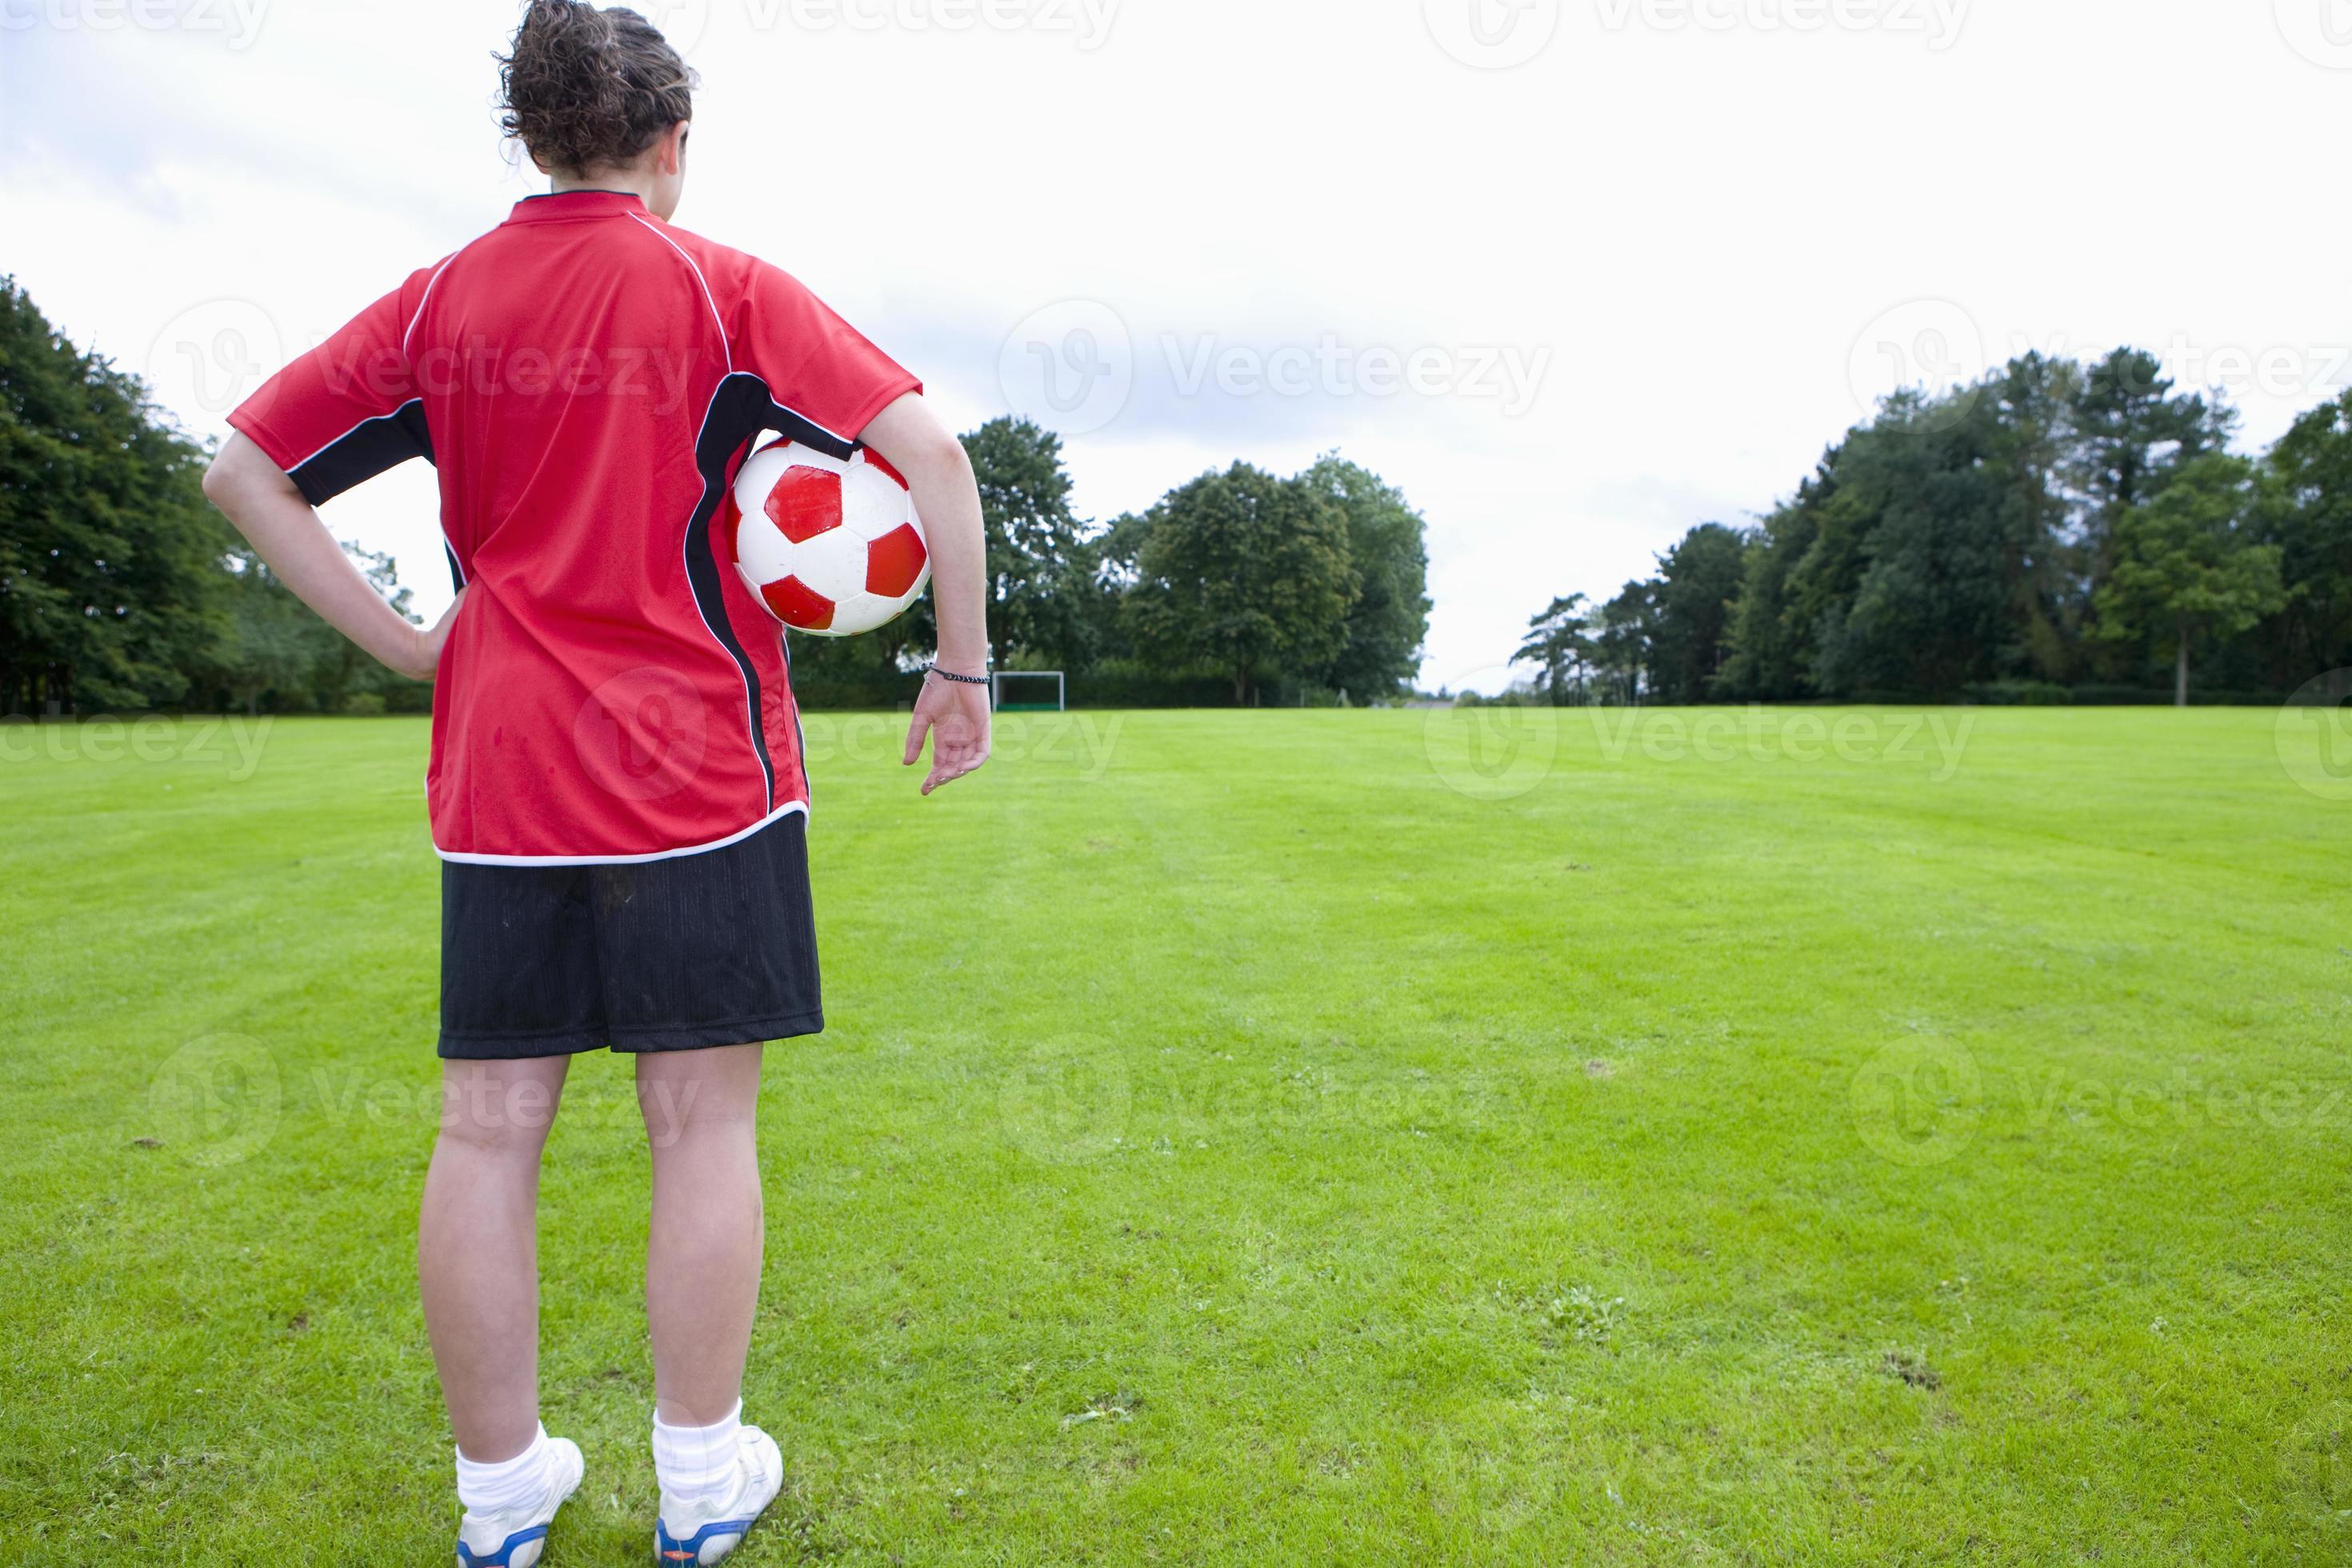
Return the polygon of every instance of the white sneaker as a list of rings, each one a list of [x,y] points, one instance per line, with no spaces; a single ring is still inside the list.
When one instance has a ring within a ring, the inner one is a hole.
[[[580,1448],[571,1439],[549,1438],[549,1485],[542,1501],[479,1516],[468,1510],[463,1516],[456,1556],[458,1568],[531,1568],[540,1561],[550,1525],[562,1503],[577,1489],[585,1469]]]
[[[784,1473],[779,1446],[761,1429],[748,1425],[740,1427],[737,1485],[731,1494],[711,1502],[681,1505],[664,1493],[656,1525],[656,1558],[666,1568],[717,1563],[731,1552],[780,1491]]]

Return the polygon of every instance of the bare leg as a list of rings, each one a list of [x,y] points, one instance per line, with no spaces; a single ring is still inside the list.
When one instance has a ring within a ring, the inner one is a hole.
[[[656,1373],[656,1412],[669,1426],[699,1426],[724,1420],[740,1396],[761,1269],[763,1214],[756,1145],[756,1110],[762,1047],[754,1044],[688,1052],[643,1054],[637,1058],[637,1088],[652,1152],[653,1193],[648,1258],[647,1309]]]
[[[443,1121],[425,1184],[420,1225],[419,1266],[424,1308],[444,1394],[459,1449],[470,1459],[492,1464],[521,1454],[538,1433],[538,1290],[535,1224],[541,1159],[569,1064],[567,1056],[508,1061],[445,1061]]]

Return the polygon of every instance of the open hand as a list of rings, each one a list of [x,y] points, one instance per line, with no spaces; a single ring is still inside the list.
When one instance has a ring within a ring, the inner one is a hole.
[[[919,762],[926,735],[931,737],[932,766],[920,789],[923,795],[981,767],[990,754],[992,718],[989,686],[950,681],[937,673],[928,674],[915,708],[902,763],[911,766]]]

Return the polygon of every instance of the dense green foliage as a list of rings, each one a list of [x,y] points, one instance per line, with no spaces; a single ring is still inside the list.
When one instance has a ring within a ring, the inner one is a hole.
[[[770,1232],[746,1412],[784,1440],[791,1489],[738,1563],[1404,1568],[1462,1564],[2294,1564],[2352,1561],[2352,1313],[2347,1307],[2352,851],[2341,805],[2281,773],[2274,712],[1658,710],[1009,717],[991,766],[926,803],[896,761],[897,718],[813,715],[814,867],[830,1030],[769,1052],[761,1136]],[[409,1564],[446,1560],[454,1522],[449,1447],[414,1286],[415,1211],[435,1122],[436,863],[424,846],[422,721],[153,725],[144,759],[117,726],[1,726],[0,1050],[11,1065],[0,1232],[20,1283],[0,1296],[0,1558],[84,1564]],[[590,1479],[558,1526],[551,1564],[642,1563],[654,1506],[642,1294],[647,1163],[623,1062],[575,1060],[542,1188],[545,1420],[584,1446]]]
[[[2027,353],[1975,384],[1938,396],[1903,393],[1832,447],[1797,492],[1743,531],[1704,523],[1661,558],[1659,574],[1579,618],[1580,658],[1562,668],[1559,604],[1539,614],[1522,659],[1536,668],[1535,685],[1557,701],[1798,700],[1864,697],[2056,696],[2087,689],[2186,696],[2190,678],[2227,691],[2279,695],[2352,661],[2352,394],[2308,413],[2258,462],[2228,455],[2235,414],[2202,395],[2177,391],[2151,355],[2123,349],[2091,365]]]
[[[0,279],[0,714],[144,710],[160,706],[297,712],[418,710],[430,700],[426,687],[393,675],[357,652],[276,582],[200,492],[205,453],[168,424],[135,380],[64,341],[11,279]],[[380,589],[404,612],[408,602],[387,557],[348,547]]]

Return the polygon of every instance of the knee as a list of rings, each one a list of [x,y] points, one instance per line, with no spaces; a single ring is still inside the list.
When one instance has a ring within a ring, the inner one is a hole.
[[[755,1133],[759,1082],[759,1047],[755,1046],[699,1053],[669,1060],[641,1063],[636,1085],[640,1109],[650,1144],[657,1152],[686,1142],[719,1139],[750,1140]]]
[[[534,1079],[505,1080],[485,1076],[446,1081],[439,1136],[442,1142],[473,1152],[502,1157],[536,1159],[543,1148],[552,1123],[557,1100],[551,1087]]]

